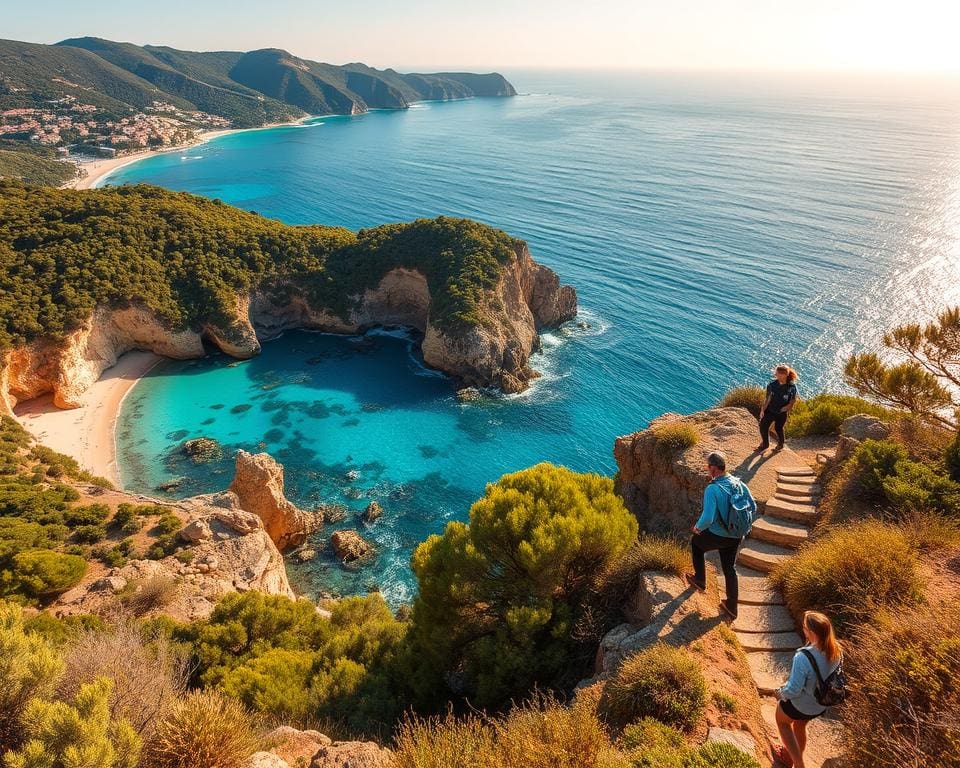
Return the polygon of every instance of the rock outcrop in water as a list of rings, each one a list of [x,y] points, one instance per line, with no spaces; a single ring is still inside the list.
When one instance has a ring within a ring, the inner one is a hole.
[[[322,513],[308,512],[300,509],[287,499],[284,492],[284,468],[266,453],[254,454],[239,450],[236,459],[236,474],[229,490],[236,495],[239,507],[258,516],[274,544],[282,550],[301,545],[310,533],[318,529],[323,522]]]
[[[79,328],[57,341],[42,339],[6,351],[0,371],[0,409],[10,414],[17,403],[51,392],[58,408],[79,408],[82,394],[123,354],[136,348],[174,359],[200,358],[206,354],[205,342],[241,360],[259,354],[261,341],[291,329],[304,328],[336,333],[358,333],[377,326],[407,326],[422,332],[422,350],[425,363],[456,378],[463,385],[498,388],[507,393],[521,392],[536,375],[528,359],[539,343],[538,329],[556,326],[577,314],[576,292],[571,286],[562,286],[556,273],[533,260],[526,245],[518,241],[512,261],[503,268],[496,286],[485,295],[482,308],[484,323],[458,331],[442,330],[431,319],[431,294],[426,277],[420,271],[399,268],[389,271],[374,289],[367,289],[344,318],[325,308],[314,307],[291,285],[287,301],[276,303],[277,292],[254,291],[238,299],[234,318],[217,325],[207,323],[197,330],[172,331],[152,311],[135,303],[120,309],[98,308]]]

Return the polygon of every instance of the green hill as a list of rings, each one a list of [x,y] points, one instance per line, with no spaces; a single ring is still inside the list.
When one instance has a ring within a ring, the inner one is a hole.
[[[381,226],[354,233],[338,227],[290,226],[204,198],[142,185],[83,191],[25,187],[19,183],[0,182],[0,348],[43,337],[56,338],[82,324],[97,306],[123,307],[137,301],[151,308],[172,328],[182,329],[234,318],[237,295],[254,288],[283,291],[296,284],[312,305],[344,314],[351,308],[351,298],[376,285],[389,270],[399,267],[418,269],[427,277],[432,297],[432,321],[444,328],[479,324],[478,309],[484,293],[493,286],[502,268],[514,255],[514,241],[502,231],[468,220],[444,218]]]

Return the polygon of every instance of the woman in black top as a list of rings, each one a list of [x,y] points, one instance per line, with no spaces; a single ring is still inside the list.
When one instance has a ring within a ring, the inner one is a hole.
[[[788,365],[780,364],[775,369],[775,379],[767,385],[765,399],[760,411],[760,421],[759,426],[761,438],[761,443],[757,446],[756,451],[761,452],[769,448],[769,435],[770,427],[775,426],[778,442],[776,450],[781,450],[784,446],[784,426],[790,410],[794,407],[797,400],[798,392],[795,383],[798,377],[797,373]]]

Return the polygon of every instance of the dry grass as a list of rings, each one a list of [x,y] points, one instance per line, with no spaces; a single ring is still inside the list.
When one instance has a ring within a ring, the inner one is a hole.
[[[656,451],[665,457],[672,457],[692,447],[698,443],[700,438],[698,431],[691,425],[683,422],[676,422],[653,428],[653,433],[656,439]]]
[[[686,650],[659,643],[626,659],[614,676],[606,682],[598,710],[610,724],[619,729],[642,717],[652,717],[666,724],[685,730],[691,730],[698,724],[706,708],[706,683],[700,665]]]
[[[759,413],[766,396],[766,392],[763,387],[751,386],[740,386],[729,390],[719,402],[718,407],[736,407],[743,408],[749,411],[755,418],[759,419]]]
[[[395,740],[395,768],[611,768],[630,765],[620,758],[589,701],[576,701],[568,708],[547,697],[536,697],[529,703],[512,709],[503,717],[490,719],[475,714],[460,719],[449,713],[446,717],[424,720],[411,718],[402,724]]]
[[[121,597],[122,605],[137,616],[143,616],[151,612],[160,610],[170,604],[176,597],[178,586],[174,577],[157,575],[129,583],[127,590]]]
[[[113,682],[109,704],[112,719],[123,718],[143,737],[149,737],[158,721],[186,689],[189,673],[188,659],[175,650],[165,636],[145,638],[142,629],[130,621],[121,621],[105,631],[84,631],[65,654],[65,671],[59,686],[60,697],[69,699],[76,695],[82,685],[104,676]]]
[[[960,623],[960,600],[937,612],[924,608],[887,615],[860,629],[848,647],[848,675],[856,684],[851,686],[851,695],[841,710],[846,731],[847,763],[853,768],[955,768],[960,765],[960,686],[960,637],[956,634]]]
[[[873,520],[837,527],[803,547],[772,574],[773,581],[783,590],[786,605],[795,616],[806,610],[817,610],[829,614],[839,629],[868,620],[883,609],[915,601],[919,595],[920,585],[917,554],[902,531],[896,527]]]
[[[251,755],[260,745],[251,715],[240,702],[211,691],[197,691],[189,694],[176,702],[159,722],[151,738],[146,742],[142,762],[144,768],[245,768]]]

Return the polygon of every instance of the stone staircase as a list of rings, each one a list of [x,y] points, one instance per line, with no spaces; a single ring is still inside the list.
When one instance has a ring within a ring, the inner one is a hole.
[[[809,539],[810,530],[816,521],[820,487],[813,469],[797,465],[777,468],[776,493],[766,501],[765,515],[756,521],[738,556],[738,569],[740,591],[738,618],[731,625],[746,654],[755,684],[760,695],[763,715],[772,740],[778,740],[774,716],[776,706],[775,691],[788,679],[795,650],[803,645],[804,641],[784,603],[782,596],[767,577],[769,573]],[[822,766],[832,756],[834,740],[830,724],[821,719],[811,724],[807,765]],[[723,593],[723,579],[719,578],[720,588]]]

